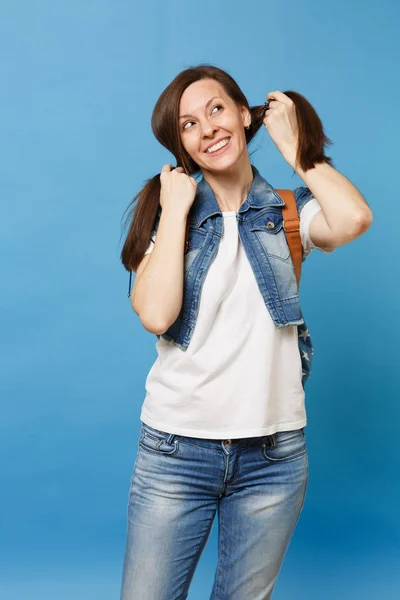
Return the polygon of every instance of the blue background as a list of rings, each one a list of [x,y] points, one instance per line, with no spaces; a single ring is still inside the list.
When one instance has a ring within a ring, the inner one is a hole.
[[[364,236],[328,255],[314,250],[302,267],[301,303],[315,347],[312,377],[306,385],[310,476],[305,507],[289,548],[274,593],[274,600],[393,599],[400,597],[398,563],[400,546],[399,431],[400,402],[399,327],[399,215],[398,181],[399,5],[395,2],[254,1],[250,3],[155,1],[142,4],[118,0],[20,1],[2,0],[0,7],[1,93],[1,255],[2,259],[0,472],[1,512],[0,596],[9,600],[118,599],[122,566],[129,481],[135,457],[146,376],[156,357],[155,337],[144,330],[127,297],[129,276],[120,263],[122,215],[133,195],[173,157],[152,137],[150,117],[159,94],[180,70],[206,61],[227,70],[240,84],[251,105],[263,103],[269,91],[295,89],[313,104],[334,144],[326,149],[336,168],[356,185],[373,209],[374,223]],[[252,144],[251,160],[274,187],[296,187],[304,182],[290,169],[263,127]],[[216,522],[192,582],[189,599],[205,600],[211,591],[217,555]]]

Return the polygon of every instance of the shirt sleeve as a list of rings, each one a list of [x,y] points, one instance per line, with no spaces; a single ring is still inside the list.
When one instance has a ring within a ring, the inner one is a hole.
[[[316,198],[312,197],[304,206],[300,212],[300,233],[303,247],[304,255],[304,259],[315,248],[320,250],[325,253],[331,253],[334,249],[323,248],[315,245],[312,241],[309,235],[309,226],[312,219],[316,213],[320,210],[322,210]]]
[[[153,251],[155,239],[156,239],[156,234],[152,234],[150,243],[144,255],[149,254]]]

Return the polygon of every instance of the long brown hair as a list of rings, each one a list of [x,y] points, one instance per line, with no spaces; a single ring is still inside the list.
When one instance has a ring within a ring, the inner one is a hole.
[[[229,97],[240,106],[245,106],[251,113],[251,124],[249,129],[245,129],[246,141],[248,145],[263,124],[266,108],[265,104],[250,107],[245,96],[234,79],[225,71],[213,65],[203,64],[188,68],[179,73],[161,94],[156,103],[152,115],[151,124],[153,132],[157,140],[175,156],[177,166],[182,166],[187,175],[193,175],[201,169],[185,150],[180,139],[178,113],[181,96],[187,87],[196,81],[207,78],[213,79],[220,83]],[[124,229],[131,220],[129,229],[121,253],[121,261],[128,271],[136,271],[149,244],[159,208],[159,202],[161,187],[160,172],[152,178],[147,180],[146,185],[135,196],[125,211],[132,208],[124,223]],[[324,146],[333,142],[324,134],[322,123],[315,110],[305,97],[295,91],[284,91],[286,95],[294,101],[298,124],[298,145],[296,161],[304,171],[313,168],[316,163],[325,162],[332,164],[332,159],[324,154]]]

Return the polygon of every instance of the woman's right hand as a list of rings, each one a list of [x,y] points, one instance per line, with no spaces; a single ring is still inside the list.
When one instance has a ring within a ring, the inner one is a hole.
[[[188,215],[196,194],[197,182],[194,178],[187,175],[181,166],[173,169],[171,164],[167,164],[162,167],[160,178],[161,183],[160,204],[162,209],[167,208],[182,209],[186,215]]]

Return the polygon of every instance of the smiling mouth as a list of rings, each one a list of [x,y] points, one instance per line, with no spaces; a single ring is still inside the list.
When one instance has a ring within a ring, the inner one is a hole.
[[[218,143],[221,143],[223,145],[218,148],[218,149],[212,152],[210,152],[207,150],[206,149],[205,153],[210,156],[222,153],[222,151],[226,149],[229,145],[230,143],[231,137],[226,137],[228,138],[225,138]]]

